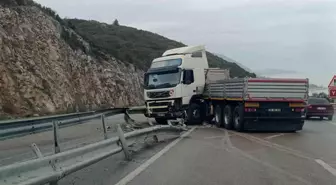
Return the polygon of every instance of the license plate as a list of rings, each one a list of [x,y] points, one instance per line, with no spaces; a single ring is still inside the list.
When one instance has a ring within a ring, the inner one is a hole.
[[[166,115],[163,113],[158,113],[157,115],[161,117],[164,117]]]
[[[326,110],[326,108],[324,107],[319,107],[316,109],[321,110]]]
[[[281,112],[281,109],[268,109],[269,112]]]

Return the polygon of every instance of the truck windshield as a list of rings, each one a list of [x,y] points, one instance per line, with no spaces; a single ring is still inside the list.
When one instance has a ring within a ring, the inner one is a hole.
[[[169,71],[153,73],[147,73],[145,76],[145,88],[147,89],[166,88],[173,87],[180,83],[181,74],[181,70],[172,70],[174,71]]]

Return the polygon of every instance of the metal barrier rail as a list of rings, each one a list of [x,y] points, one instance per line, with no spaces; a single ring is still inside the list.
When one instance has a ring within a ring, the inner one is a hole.
[[[5,139],[25,135],[33,133],[36,133],[52,129],[52,122],[58,122],[59,126],[62,127],[78,124],[90,120],[100,118],[103,114],[106,116],[112,116],[118,114],[124,113],[126,110],[126,108],[116,108],[114,109],[108,109],[107,108],[108,112],[99,111],[102,113],[89,112],[83,113],[68,114],[70,115],[53,116],[45,118],[24,119],[22,120],[12,120],[4,122],[1,122],[0,127],[0,139]]]
[[[137,130],[124,134],[119,124],[117,127],[118,136],[95,143],[87,145],[83,147],[59,153],[59,149],[57,149],[58,143],[58,128],[56,123],[53,128],[54,128],[55,154],[47,157],[43,157],[37,146],[33,144],[36,155],[40,158],[24,162],[17,163],[0,168],[0,184],[5,185],[36,185],[48,183],[57,184],[57,181],[66,176],[76,171],[86,167],[122,151],[124,152],[126,159],[130,159],[131,157],[128,149],[129,145],[126,140],[132,138],[148,134],[155,134],[161,131],[177,131],[179,132],[187,130],[183,127],[165,126],[156,126],[143,129]],[[105,125],[103,120],[103,127]]]
[[[92,115],[96,112],[94,111],[90,111],[88,112],[76,113],[57,115],[51,116],[47,116],[31,118],[20,119],[6,120],[0,121],[0,129],[16,127],[18,127],[18,126],[32,123],[39,124],[37,123],[44,122],[50,120],[56,120],[54,119],[60,120],[72,118],[80,116],[91,115]]]

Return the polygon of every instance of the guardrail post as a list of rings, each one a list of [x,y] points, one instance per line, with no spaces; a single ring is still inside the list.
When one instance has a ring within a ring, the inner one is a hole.
[[[31,147],[33,150],[35,154],[38,158],[42,158],[43,156],[43,155],[36,144],[34,142],[33,144],[32,142]]]
[[[124,136],[124,134],[121,128],[120,124],[117,125],[117,130],[119,138],[120,141],[125,155],[126,160],[130,160],[131,158],[129,150],[128,145]]]
[[[129,114],[127,110],[125,110],[124,117],[125,122],[130,125],[131,125],[135,124],[135,120],[132,119]]]
[[[103,127],[104,137],[105,141],[108,137],[107,136],[107,131],[105,121],[105,115],[103,114],[102,113],[101,118]]]
[[[59,131],[59,127],[58,122],[54,121],[53,122],[53,127],[54,143],[54,153],[58,153],[60,152],[59,141],[59,133],[58,135]]]
[[[151,119],[149,118],[147,118],[148,122],[150,126],[154,126],[154,125]]]

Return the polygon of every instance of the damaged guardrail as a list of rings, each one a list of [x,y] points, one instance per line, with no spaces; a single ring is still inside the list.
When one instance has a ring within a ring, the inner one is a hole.
[[[106,117],[115,115],[125,113],[126,108],[116,108],[114,109],[109,109],[105,112],[101,113],[92,112],[78,113],[63,115],[38,118],[15,120],[4,121],[0,122],[0,139],[5,139],[20,136],[36,133],[52,129],[52,122],[58,122],[59,127],[64,127],[79,124],[89,120],[96,119],[100,118],[103,114]]]
[[[54,148],[55,154],[50,156],[43,157],[36,144],[32,144],[35,153],[38,158],[33,160],[17,163],[0,168],[0,184],[7,185],[36,185],[48,183],[57,184],[57,181],[74,172],[93,164],[119,152],[124,152],[126,159],[132,159],[128,148],[130,144],[129,139],[149,134],[153,134],[157,139],[156,132],[167,131],[179,132],[186,131],[186,127],[179,127],[167,125],[165,126],[155,126],[124,133],[119,124],[117,127],[118,136],[107,139],[106,135],[106,127],[103,120],[104,136],[105,140],[95,143],[87,145],[83,147],[70,150],[59,153],[60,151],[58,144],[58,124],[54,122],[53,124],[54,144]]]

